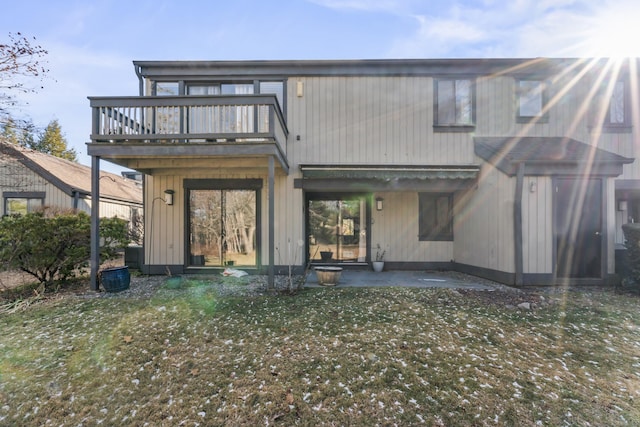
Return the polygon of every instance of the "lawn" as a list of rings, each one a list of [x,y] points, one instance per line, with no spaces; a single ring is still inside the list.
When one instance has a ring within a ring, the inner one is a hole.
[[[48,300],[9,314],[0,314],[0,425],[58,426],[129,425],[135,426],[298,425],[560,426],[565,425],[604,426],[640,425],[640,298],[601,290],[558,292],[529,297],[546,303],[527,311],[505,306],[499,292],[460,292],[444,289],[366,288],[308,288],[295,295],[222,296],[213,280],[169,280],[151,297],[102,296],[98,297],[69,296]]]

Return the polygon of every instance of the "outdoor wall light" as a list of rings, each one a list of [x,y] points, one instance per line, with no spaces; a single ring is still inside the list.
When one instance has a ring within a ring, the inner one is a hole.
[[[165,196],[164,199],[166,204],[169,205],[173,205],[173,200],[174,190],[168,189],[164,191]]]
[[[531,182],[530,185],[529,189],[531,193],[535,193],[537,188],[537,186],[536,182]]]
[[[625,200],[620,200],[618,203],[618,210],[621,211],[627,211],[628,207],[628,202]]]
[[[383,209],[383,198],[381,197],[376,197],[375,202],[376,200],[376,210],[378,211],[382,211]]]

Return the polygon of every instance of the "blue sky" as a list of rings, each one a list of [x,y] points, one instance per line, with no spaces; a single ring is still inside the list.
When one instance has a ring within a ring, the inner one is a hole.
[[[275,0],[211,0],[207,1],[131,0],[74,1],[70,0],[22,0],[4,2],[0,16],[0,41],[7,42],[9,32],[36,37],[37,42],[49,51],[47,58],[49,75],[39,93],[22,97],[24,103],[13,112],[18,117],[28,116],[41,127],[58,118],[70,146],[77,150],[81,164],[91,164],[85,147],[90,131],[90,110],[87,96],[137,95],[137,83],[132,60],[352,59],[373,58],[443,58],[640,56],[640,2],[636,0]],[[121,168],[102,161],[103,168],[116,172]]]

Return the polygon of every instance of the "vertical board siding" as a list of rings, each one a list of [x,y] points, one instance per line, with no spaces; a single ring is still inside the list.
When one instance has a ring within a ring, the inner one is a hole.
[[[185,216],[186,211],[183,179],[263,179],[263,187],[260,193],[262,210],[257,232],[261,233],[262,242],[259,249],[262,265],[267,265],[269,252],[268,219],[268,196],[267,175],[250,171],[244,172],[240,170],[236,172],[215,174],[199,172],[181,175],[160,175],[147,177],[145,203],[147,207],[145,214],[145,244],[149,248],[145,254],[145,263],[152,265],[185,265],[185,234],[189,218]],[[302,190],[293,190],[293,176],[275,175],[275,216],[274,220],[275,230],[275,263],[281,265],[304,265],[304,245],[300,246],[298,241],[304,241],[303,210]],[[167,206],[164,201],[164,189],[171,189],[175,190],[173,206]]]
[[[292,136],[290,164],[294,170],[300,164],[335,164],[339,163],[362,164],[468,164],[473,161],[473,147],[470,135],[465,133],[433,133],[433,79],[428,77],[415,77],[396,76],[392,77],[302,77],[289,80],[289,107],[290,115],[288,125]],[[304,95],[300,97],[295,96],[295,87],[298,81],[304,82]],[[296,137],[300,134],[300,142]]]
[[[525,177],[524,182],[522,206],[523,250],[523,273],[548,273],[552,271],[553,260],[552,199],[553,201],[552,181],[550,177]],[[535,186],[532,192],[531,185]]]
[[[410,262],[450,262],[453,257],[453,242],[439,241],[419,241],[418,211],[419,213],[418,196],[417,192],[380,192],[375,194],[384,198],[384,209],[380,211],[372,210],[372,229],[370,233],[371,245],[374,257],[378,243],[385,252],[385,261]]]
[[[513,206],[515,186],[515,178],[507,177],[489,165],[485,165],[481,173],[478,187],[470,190],[455,201],[466,200],[461,206],[457,206],[456,210],[454,251],[455,261],[460,263],[507,272],[515,272],[513,221]]]

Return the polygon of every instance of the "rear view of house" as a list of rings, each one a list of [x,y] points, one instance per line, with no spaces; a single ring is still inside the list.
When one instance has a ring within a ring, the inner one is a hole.
[[[455,269],[509,284],[608,283],[615,273],[614,250],[623,240],[621,225],[640,216],[640,171],[635,161],[638,135],[637,62],[584,59],[427,59],[421,60],[286,61],[134,61],[140,88],[138,96],[90,97],[93,120],[88,152],[93,158],[94,186],[100,185],[96,172],[102,159],[144,173],[145,234],[143,271],[156,274],[210,271],[230,265],[271,275],[290,265],[300,268],[308,262],[367,267],[374,259],[377,247],[384,251],[387,269]]]

